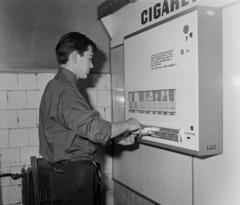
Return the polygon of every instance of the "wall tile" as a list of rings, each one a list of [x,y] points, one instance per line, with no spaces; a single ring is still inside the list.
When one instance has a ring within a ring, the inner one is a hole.
[[[27,108],[39,108],[41,99],[43,92],[44,91],[27,91]]]
[[[0,110],[0,129],[15,128],[17,128],[17,111],[15,110]]]
[[[37,146],[34,146],[30,147],[21,147],[21,165],[29,165],[30,163],[30,157],[33,156],[39,157],[39,147]]]
[[[0,91],[0,110],[8,109],[7,108],[7,92],[5,91]]]
[[[96,101],[98,101],[97,96],[97,91],[92,89],[88,89],[86,90],[89,103],[91,107],[97,107],[98,102]]]
[[[96,110],[98,112],[99,112],[101,118],[105,120],[106,116],[105,109],[104,107],[99,107],[101,108],[97,107],[93,109]]]
[[[97,90],[98,105],[98,107],[107,106],[109,106],[107,107],[111,106],[111,91],[109,90],[99,90],[98,92]]]
[[[22,200],[22,196],[21,187],[17,185],[15,186],[10,186],[2,187],[2,201],[4,205],[9,204],[14,204],[21,203]]]
[[[20,128],[25,128],[36,127],[37,120],[36,122],[37,117],[36,114],[37,116],[37,111],[35,110],[20,110],[16,111],[18,112],[18,121],[19,119],[18,126]]]
[[[105,110],[106,116],[106,120],[110,122],[112,122],[112,111],[111,107],[106,107]]]
[[[101,190],[107,190],[108,182],[108,175],[104,173],[101,173]]]
[[[1,73],[0,76],[0,90],[17,90],[17,86],[18,88],[17,84],[18,80],[17,82],[17,74],[7,74]]]
[[[37,90],[37,79],[36,74],[18,74],[18,90]]]
[[[36,112],[36,125],[38,128],[39,124],[39,109],[37,109]]]
[[[9,148],[9,141],[8,130],[0,130],[0,148]]]
[[[104,173],[112,173],[112,157],[102,157],[100,158],[99,156],[98,160],[101,165],[101,172]]]
[[[37,89],[40,90],[44,90],[48,82],[52,79],[53,79],[56,74],[54,73],[39,73],[41,74],[37,74]]]
[[[8,109],[23,109],[27,107],[26,100],[26,91],[8,91],[7,93],[8,99],[7,103]]]
[[[29,145],[32,146],[39,145],[39,141],[38,128],[30,128],[29,131]]]
[[[112,178],[113,178],[112,175],[113,174],[108,174],[108,189],[114,189],[114,186]]]
[[[4,178],[0,178],[0,185],[3,186],[9,186],[11,183],[11,178],[9,177],[2,177]],[[0,171],[1,174],[11,173],[11,168],[9,167],[5,167],[7,168],[1,168]]]
[[[112,158],[113,157],[109,156],[104,158],[105,160],[105,166],[103,171],[106,173],[112,173],[112,167],[113,163]]]
[[[14,174],[18,174],[16,173],[20,174],[21,172],[22,166],[18,166],[16,167],[10,167],[10,173]],[[20,178],[16,180],[15,180],[11,178],[10,177],[10,181],[11,185],[21,185],[22,183],[22,178]]]
[[[95,89],[97,90],[101,90],[106,89],[106,79],[104,74],[91,74],[89,77],[90,87]]]
[[[112,117],[111,116],[111,107],[97,107],[93,109],[100,113],[101,118],[110,122],[111,122]]]
[[[0,150],[1,154],[0,157],[1,155],[1,167],[5,167],[18,166],[20,165],[20,148],[10,148],[8,149],[2,149]]]
[[[106,200],[105,204],[108,205],[113,205],[114,203],[114,196],[113,192],[114,194],[113,190],[107,190],[105,194],[106,194],[106,198],[105,196]]]
[[[9,131],[9,135],[10,147],[19,147],[28,146],[29,142],[28,141],[28,129],[12,129],[10,130]]]
[[[86,90],[86,87],[87,89],[90,85],[89,86],[90,82],[90,77],[89,77],[85,79],[79,79],[78,82],[78,88],[81,90]]]
[[[104,146],[99,146],[97,150],[96,157],[101,159],[102,161],[101,157],[102,158],[105,156],[110,156],[114,153],[111,152],[113,151],[112,148],[112,144],[111,146],[112,142],[110,141]]]
[[[109,190],[113,189],[113,185],[112,174],[102,173],[101,176],[102,176],[101,179],[102,177],[101,184],[101,190]]]
[[[42,95],[46,85],[55,75],[55,73],[42,73],[40,74],[3,74],[6,79],[2,88],[2,80],[0,80],[0,151],[1,173],[4,168],[4,170],[13,173],[21,173],[22,166],[30,166],[30,157],[33,156],[40,157],[39,152],[38,122],[39,106]],[[91,74],[88,82],[85,82],[84,86],[89,87],[90,83],[92,87],[85,90],[87,93],[90,104],[100,113],[103,119],[111,119],[111,90],[111,74]],[[21,202],[21,180],[13,180],[10,178],[2,183],[5,189],[4,192],[5,198],[1,200],[8,203],[4,204],[18,203],[18,197],[11,195],[13,192],[19,192],[14,189],[20,188],[20,195],[19,199]],[[102,165],[102,172],[104,176],[104,185],[105,189],[112,189],[112,158],[107,155],[107,157],[101,155],[98,160]],[[111,191],[107,200],[107,205],[111,205]],[[2,74],[0,74],[0,79],[3,79]],[[11,82],[9,85],[6,83]]]
[[[106,89],[111,90],[111,74],[106,74]]]

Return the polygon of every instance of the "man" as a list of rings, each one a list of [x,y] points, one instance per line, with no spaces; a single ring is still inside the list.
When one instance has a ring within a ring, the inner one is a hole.
[[[51,181],[53,188],[53,197],[55,204],[84,205],[92,205],[96,203],[96,197],[95,192],[97,177],[97,171],[96,163],[93,161],[96,150],[99,145],[105,145],[109,140],[118,137],[121,133],[132,132],[138,133],[141,129],[139,122],[135,119],[131,118],[125,121],[116,123],[111,123],[100,118],[99,113],[91,109],[90,107],[79,91],[77,85],[79,79],[85,79],[89,73],[90,69],[93,68],[92,60],[96,49],[96,44],[84,35],[77,32],[70,32],[63,36],[58,43],[56,47],[56,54],[57,60],[60,66],[57,75],[48,84],[45,89],[41,102],[39,114],[39,126],[40,152],[41,156],[51,163],[53,170]],[[133,143],[130,136],[126,136],[126,144]]]

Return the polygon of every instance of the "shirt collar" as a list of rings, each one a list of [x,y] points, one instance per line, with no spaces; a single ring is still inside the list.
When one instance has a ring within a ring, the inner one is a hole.
[[[74,73],[63,67],[59,67],[59,68],[58,72],[66,76],[71,83],[77,87],[78,83],[78,81]]]

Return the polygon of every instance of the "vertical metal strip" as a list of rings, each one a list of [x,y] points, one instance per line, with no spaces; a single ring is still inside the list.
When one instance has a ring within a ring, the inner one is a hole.
[[[192,205],[196,204],[195,203],[195,198],[194,195],[195,197],[194,192],[195,192],[194,189],[194,157],[190,157],[192,158]]]

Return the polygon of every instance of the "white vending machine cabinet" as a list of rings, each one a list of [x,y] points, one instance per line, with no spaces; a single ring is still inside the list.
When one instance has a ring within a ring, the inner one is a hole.
[[[220,8],[201,6],[197,6],[129,35],[124,37],[125,95],[125,115],[126,119],[132,117],[137,118],[143,126],[142,136],[139,138],[139,142],[161,148],[168,149],[187,154],[197,156],[207,156],[221,154],[223,151],[223,111],[222,66],[222,12]]]

